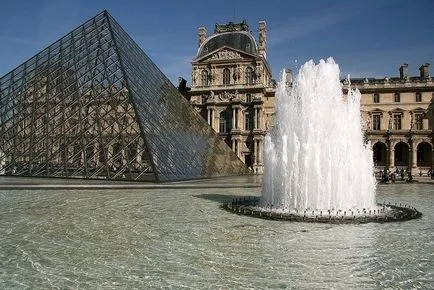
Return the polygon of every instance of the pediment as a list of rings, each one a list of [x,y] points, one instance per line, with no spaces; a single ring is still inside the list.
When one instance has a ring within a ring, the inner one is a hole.
[[[396,108],[390,111],[393,111],[391,112],[402,113],[406,111],[402,109],[398,107]]]
[[[251,59],[256,57],[254,55],[250,54],[244,52],[227,46],[223,46],[217,50],[213,51],[206,55],[200,58],[195,60],[195,62],[212,61],[233,60]]]
[[[427,110],[426,109],[421,107],[417,107],[417,108],[411,110],[414,112],[426,112]]]
[[[385,111],[379,108],[374,108],[376,109],[372,109],[370,112],[372,113],[385,112]]]

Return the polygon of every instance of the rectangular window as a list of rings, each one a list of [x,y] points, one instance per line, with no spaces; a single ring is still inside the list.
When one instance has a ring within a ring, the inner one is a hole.
[[[380,103],[380,98],[379,94],[374,94],[373,102],[376,103]]]
[[[400,102],[400,94],[399,93],[395,93],[394,96],[394,102]]]
[[[227,133],[227,131],[226,120],[222,119],[220,119],[220,123],[219,130],[220,133]]]
[[[246,113],[248,114],[245,114],[245,130],[248,131],[252,130],[253,128],[253,119],[250,114]]]
[[[422,102],[422,97],[421,93],[416,93],[416,102]]]
[[[393,126],[394,124],[393,128],[396,130],[401,130],[401,118],[402,118],[401,114],[394,114],[393,117]]]
[[[373,124],[372,130],[373,129],[374,130],[381,130],[381,115],[377,114],[372,116]]]
[[[230,83],[230,70],[227,68],[226,67],[223,71],[223,85],[229,85]]]
[[[246,94],[246,102],[248,103],[252,102],[252,98],[251,94],[247,93],[249,94]]]
[[[415,130],[423,130],[423,115],[422,113],[418,113],[414,115],[414,122]]]
[[[201,75],[201,80],[202,86],[208,86],[209,84],[209,75],[208,71],[204,70],[202,70]]]

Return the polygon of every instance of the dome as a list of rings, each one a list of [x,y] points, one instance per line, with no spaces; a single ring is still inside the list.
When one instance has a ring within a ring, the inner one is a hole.
[[[244,31],[233,31],[231,32],[226,32],[215,34],[209,38],[200,46],[198,51],[197,58],[200,58],[220,48],[225,46],[233,48],[237,50],[245,52],[251,54],[257,54],[256,42],[252,35],[248,32]]]

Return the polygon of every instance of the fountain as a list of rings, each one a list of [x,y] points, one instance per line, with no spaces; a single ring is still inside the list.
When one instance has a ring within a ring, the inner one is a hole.
[[[339,67],[331,57],[316,64],[312,60],[303,65],[293,85],[286,83],[286,74],[284,70],[276,92],[276,124],[266,137],[265,141],[263,186],[261,199],[244,199],[224,205],[227,209],[240,213],[269,218],[303,221],[328,222],[360,222],[401,220],[420,217],[421,213],[411,208],[376,204],[375,196],[376,184],[371,146],[364,142],[360,112],[360,91],[348,88],[347,96],[343,94],[339,74]]]

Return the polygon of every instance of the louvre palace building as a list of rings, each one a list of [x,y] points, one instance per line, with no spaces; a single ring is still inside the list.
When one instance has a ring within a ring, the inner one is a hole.
[[[192,106],[206,119],[208,123],[232,149],[241,160],[255,173],[263,173],[263,165],[264,138],[273,121],[274,109],[274,98],[276,85],[271,76],[271,70],[267,61],[267,38],[266,25],[264,21],[259,22],[259,38],[257,42],[249,30],[249,25],[245,21],[241,23],[216,24],[214,33],[208,37],[206,27],[199,28],[198,37],[198,51],[196,57],[192,62],[192,77],[191,88],[188,94]]]
[[[248,24],[244,21],[240,23],[216,24],[213,34],[209,35],[205,27],[198,28],[198,52],[192,63],[191,88],[188,92],[188,97],[192,105],[231,148],[244,163],[256,173],[263,173],[263,152],[264,136],[273,124],[275,108],[275,94],[276,84],[271,75],[271,71],[267,61],[267,29],[265,21],[259,21],[258,42],[249,30]],[[420,76],[412,76],[408,75],[408,65],[404,64],[399,69],[399,77],[386,77],[382,79],[368,78],[343,80],[343,93],[350,87],[359,89],[361,93],[361,110],[366,141],[370,141],[373,151],[373,156],[377,171],[386,168],[391,170],[400,169],[411,169],[413,174],[421,172],[425,174],[433,167],[434,155],[433,137],[434,127],[434,82],[429,73],[429,63],[420,66]]]
[[[369,140],[373,150],[374,163],[378,169],[388,168],[392,170],[401,169],[411,170],[413,174],[427,174],[434,167],[434,81],[429,72],[429,62],[419,66],[420,75],[411,77],[408,72],[408,64],[404,64],[399,67],[399,77],[386,77],[382,79],[369,78],[355,79],[350,79],[351,87],[360,89],[361,95],[361,114],[364,121],[364,129],[366,140]],[[348,85],[348,81],[344,81],[344,88]]]

